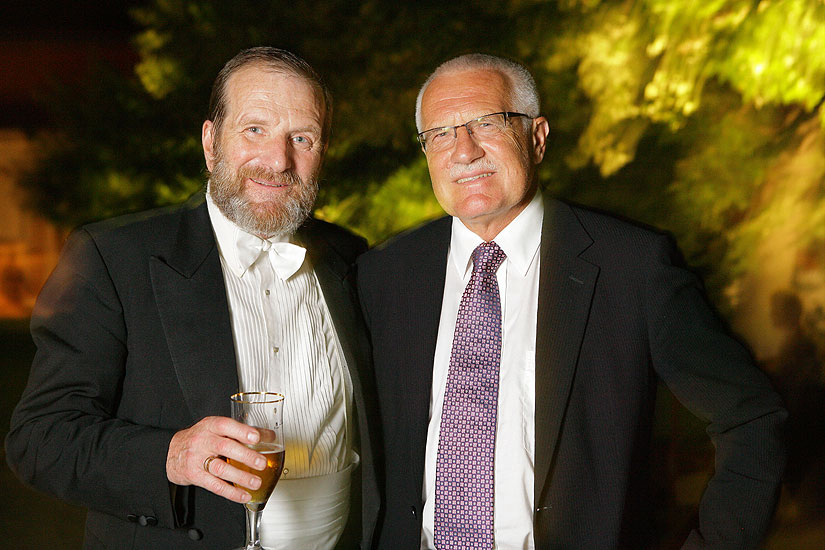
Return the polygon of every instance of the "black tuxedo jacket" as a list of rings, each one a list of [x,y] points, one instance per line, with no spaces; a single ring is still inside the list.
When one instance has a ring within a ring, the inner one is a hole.
[[[542,228],[535,368],[535,438],[534,537],[537,549],[643,549],[653,544],[647,488],[649,444],[657,379],[662,379],[685,406],[709,423],[708,431],[716,448],[716,471],[703,496],[698,527],[691,533],[685,547],[755,548],[771,517],[785,459],[779,431],[786,413],[763,375],[755,368],[746,350],[728,335],[704,299],[699,281],[678,263],[677,253],[666,237],[607,216],[548,199]],[[364,255],[358,261],[359,294],[371,336],[386,454],[386,511],[379,537],[379,548],[418,549],[420,539],[423,473],[434,358],[450,237],[451,218],[441,218]]]
[[[209,415],[230,415],[229,396],[238,389],[236,360],[224,282],[217,247],[202,192],[183,205],[107,221],[82,228],[71,235],[58,265],[41,292],[31,322],[37,350],[28,385],[14,413],[6,444],[8,462],[25,483],[88,508],[85,548],[152,549],[210,548],[224,550],[243,544],[244,507],[196,487],[170,487],[164,467],[172,434]],[[367,248],[364,241],[332,225],[311,219],[298,233],[318,277],[351,374],[358,425],[361,465],[353,479],[353,501],[350,529],[362,532],[364,548],[370,546],[379,506],[371,424],[375,418],[374,383],[369,368],[369,350],[350,269],[357,255]],[[357,547],[357,534],[345,547]]]

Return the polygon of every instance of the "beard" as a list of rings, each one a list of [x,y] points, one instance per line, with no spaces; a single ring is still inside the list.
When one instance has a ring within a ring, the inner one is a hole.
[[[209,177],[210,193],[214,202],[226,217],[246,232],[266,238],[278,235],[292,235],[306,220],[312,212],[318,190],[317,177],[313,176],[305,180],[291,170],[279,173],[264,166],[242,167],[236,171],[226,161],[220,150],[215,150],[215,165]],[[288,186],[281,199],[259,202],[253,201],[245,192],[245,183],[249,178],[277,183]]]

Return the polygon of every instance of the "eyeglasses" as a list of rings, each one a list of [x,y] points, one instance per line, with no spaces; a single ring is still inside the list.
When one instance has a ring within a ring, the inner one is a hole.
[[[465,127],[470,135],[479,140],[491,139],[501,133],[507,126],[510,119],[516,117],[524,117],[532,119],[529,115],[513,112],[498,112],[485,115],[456,126],[448,126],[430,129],[420,132],[417,136],[423,150],[430,153],[437,153],[451,148],[456,142],[458,128]]]

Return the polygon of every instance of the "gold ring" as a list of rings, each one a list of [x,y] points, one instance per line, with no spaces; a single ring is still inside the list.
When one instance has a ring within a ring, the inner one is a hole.
[[[211,456],[206,457],[203,463],[203,467],[204,471],[211,474],[212,473],[208,470],[210,465],[213,460],[218,459],[218,457],[214,455],[209,455]]]

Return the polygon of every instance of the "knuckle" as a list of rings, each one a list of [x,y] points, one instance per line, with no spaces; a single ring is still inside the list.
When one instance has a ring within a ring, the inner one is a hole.
[[[210,467],[210,471],[215,475],[221,477],[225,474],[228,466],[226,462],[220,458],[211,461]]]
[[[206,429],[198,429],[192,433],[191,439],[195,444],[199,444],[206,441],[210,438],[211,434],[210,430]]]
[[[183,463],[192,466],[198,462],[198,454],[191,448],[186,448],[182,454],[182,459]]]
[[[226,438],[222,438],[218,443],[216,447],[219,454],[223,456],[229,456],[232,446],[232,442]]]
[[[208,417],[209,422],[209,426],[215,431],[222,432],[226,429],[227,423],[228,418],[224,417],[215,416],[211,417]]]
[[[226,491],[227,486],[225,482],[216,477],[212,477],[205,483],[204,487],[211,492],[219,495],[223,495]]]

